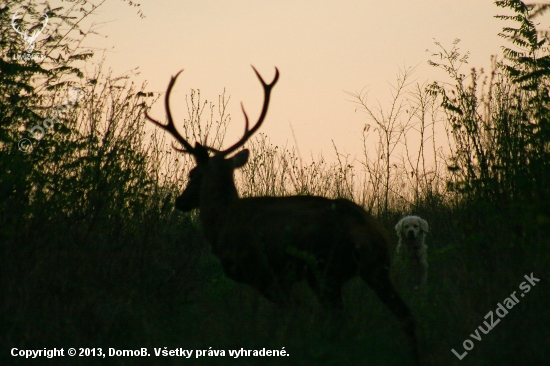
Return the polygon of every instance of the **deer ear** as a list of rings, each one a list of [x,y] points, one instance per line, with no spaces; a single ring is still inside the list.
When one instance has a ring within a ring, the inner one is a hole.
[[[234,168],[239,168],[243,166],[248,161],[249,155],[249,151],[248,149],[244,149],[231,158],[233,165]]]

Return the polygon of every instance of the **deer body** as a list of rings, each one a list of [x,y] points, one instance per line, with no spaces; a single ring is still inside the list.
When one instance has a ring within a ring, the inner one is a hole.
[[[338,308],[342,307],[341,288],[345,283],[358,274],[359,266],[364,260],[378,262],[388,262],[384,239],[380,231],[366,239],[361,233],[369,229],[366,212],[347,200],[331,200],[321,197],[298,197],[278,198],[268,197],[241,199],[230,204],[218,218],[219,222],[212,226],[202,219],[203,215],[201,210],[201,220],[205,236],[210,243],[214,254],[219,257],[227,275],[236,281],[248,284],[254,287],[268,298],[278,303],[282,304],[289,300],[291,287],[294,283],[306,279],[322,303]],[[245,227],[240,222],[248,222]],[[367,253],[368,257],[360,258]]]
[[[146,116],[150,120],[171,133],[185,148],[177,150],[194,155],[197,166],[190,171],[188,186],[176,200],[176,208],[185,212],[195,209],[200,209],[199,216],[204,236],[211,246],[213,252],[219,259],[226,275],[233,280],[250,285],[271,301],[284,306],[289,302],[292,284],[305,279],[322,304],[334,309],[342,309],[342,286],[352,278],[358,275],[372,288],[381,300],[400,321],[409,339],[414,362],[419,364],[414,318],[410,310],[395,291],[390,281],[389,270],[390,263],[388,234],[362,207],[346,199],[331,199],[315,196],[269,197],[239,198],[234,182],[234,170],[243,166],[248,161],[249,151],[245,149],[230,157],[226,156],[240,148],[259,127],[265,118],[271,90],[279,77],[278,70],[272,84],[266,84],[256,71],[265,91],[264,105],[258,122],[250,130],[247,116],[244,136],[228,149],[221,151],[196,143],[193,148],[176,130],[170,112],[168,98],[177,76],[171,79],[165,101],[168,119],[168,126]]]

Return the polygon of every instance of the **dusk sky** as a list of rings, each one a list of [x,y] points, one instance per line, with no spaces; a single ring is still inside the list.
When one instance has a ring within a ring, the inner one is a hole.
[[[488,0],[344,1],[219,1],[141,0],[141,9],[147,18],[141,20],[136,9],[121,1],[109,1],[98,9],[93,22],[107,22],[97,28],[102,36],[88,39],[88,44],[107,49],[106,62],[116,76],[138,67],[140,74],[135,80],[149,82],[146,91],[164,92],[171,76],[184,68],[172,95],[172,103],[176,121],[181,124],[186,113],[183,97],[193,88],[200,89],[203,97],[216,102],[224,87],[230,98],[229,111],[232,117],[232,124],[226,140],[228,146],[242,131],[244,120],[239,106],[242,101],[252,121],[257,118],[264,93],[250,66],[254,65],[267,82],[272,80],[276,66],[282,75],[273,92],[267,119],[260,131],[267,134],[273,143],[294,146],[291,125],[303,157],[317,156],[321,151],[329,161],[334,157],[331,140],[344,152],[353,156],[361,153],[361,131],[369,120],[366,114],[358,111],[345,91],[352,92],[369,91],[369,106],[387,108],[391,99],[390,92],[400,68],[418,66],[412,80],[422,83],[435,80],[447,80],[444,74],[426,63],[436,49],[434,39],[450,49],[454,39],[460,39],[461,52],[471,51],[470,62],[464,69],[465,74],[472,67],[488,67],[491,54],[501,54],[500,47],[508,43],[497,35],[505,23],[493,17],[507,12]],[[161,120],[166,114],[160,101],[153,108],[152,114]],[[94,65],[90,64],[87,69],[92,73]]]

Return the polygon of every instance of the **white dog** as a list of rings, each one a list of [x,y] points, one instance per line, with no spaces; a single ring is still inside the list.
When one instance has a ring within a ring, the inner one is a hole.
[[[415,286],[419,286],[424,287],[426,283],[428,266],[427,257],[427,246],[425,243],[425,237],[429,230],[427,221],[417,216],[406,216],[399,221],[395,227],[399,240],[396,250],[398,265],[403,267],[404,270],[403,275],[411,279]]]

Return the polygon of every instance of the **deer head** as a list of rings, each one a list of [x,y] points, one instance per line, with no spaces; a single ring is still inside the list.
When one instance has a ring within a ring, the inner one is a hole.
[[[34,43],[39,34],[41,34],[48,22],[49,18],[47,14],[43,14],[44,19],[43,24],[41,29],[35,30],[31,36],[28,35],[27,31],[23,32],[17,27],[16,22],[17,16],[19,12],[15,12],[12,18],[11,24],[13,29],[22,36],[24,40],[27,44],[27,52],[32,52],[34,49]]]
[[[201,190],[213,198],[217,198],[224,202],[228,202],[239,198],[233,180],[233,171],[237,168],[242,167],[248,160],[249,152],[246,148],[230,158],[226,157],[243,146],[246,142],[261,126],[267,113],[271,90],[278,80],[279,74],[277,67],[274,79],[270,84],[266,83],[254,67],[253,68],[264,89],[264,101],[260,117],[250,130],[249,125],[249,119],[241,103],[245,121],[245,130],[243,135],[235,144],[224,150],[220,150],[195,142],[194,147],[179,133],[175,127],[170,108],[169,97],[177,78],[183,70],[171,78],[165,97],[165,107],[168,121],[166,125],[154,119],[146,113],[146,118],[169,133],[181,144],[184,148],[173,147],[178,151],[192,155],[197,165],[189,172],[189,181],[187,187],[176,201],[176,208],[186,212],[201,206]],[[221,193],[223,197],[213,197],[211,196]]]

